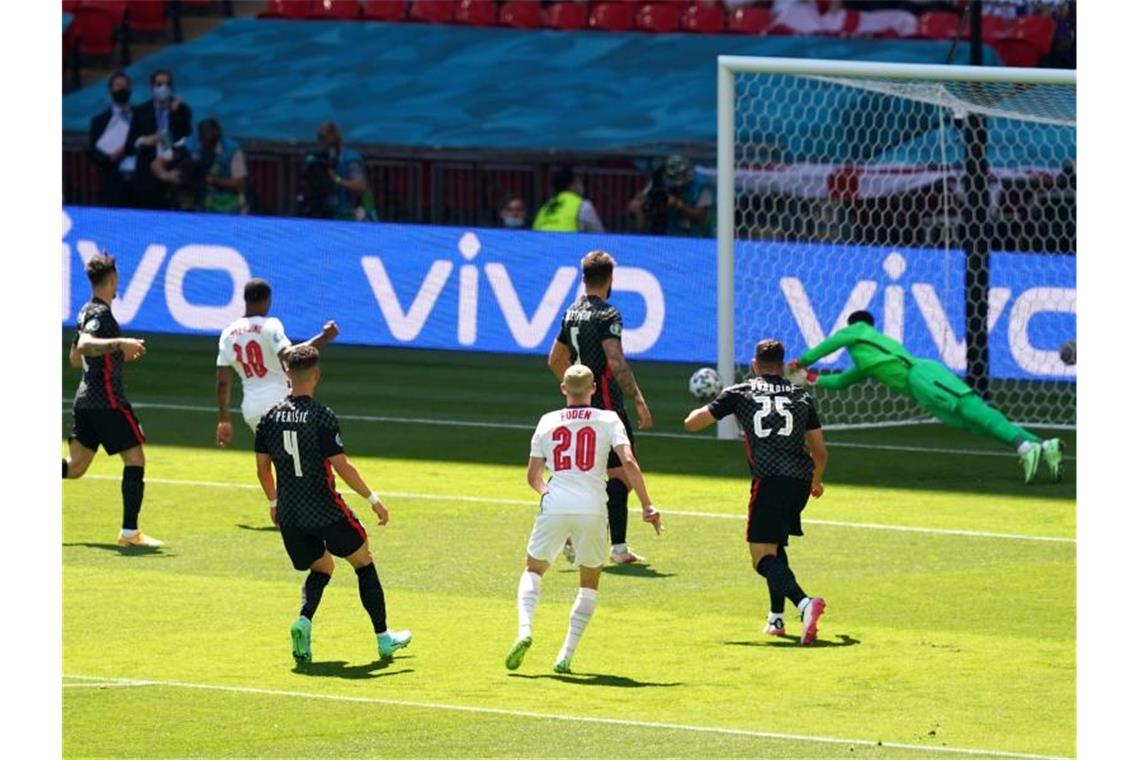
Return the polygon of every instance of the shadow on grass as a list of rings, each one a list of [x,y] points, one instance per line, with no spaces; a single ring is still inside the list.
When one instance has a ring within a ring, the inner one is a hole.
[[[557,680],[566,683],[588,686],[605,686],[623,688],[670,687],[685,685],[681,682],[660,683],[639,681],[628,677],[606,674],[579,673],[573,674],[524,674],[512,673],[508,676],[513,678]]]
[[[786,635],[769,641],[730,641],[722,642],[726,645],[750,647],[802,647],[797,636]],[[839,634],[834,640],[830,639],[818,638],[811,646],[802,648],[818,648],[845,647],[858,645],[862,642],[845,634]]]
[[[71,542],[63,542],[63,547],[81,547],[102,550],[126,556],[143,556],[169,558],[177,555],[164,551],[164,547],[141,547],[135,546],[123,547],[115,543]]]
[[[236,524],[235,527],[244,530],[258,532],[279,532],[278,527],[273,525],[260,525],[256,526],[244,524]]]
[[[626,564],[624,565],[611,565],[604,568],[603,573],[612,575],[630,577],[653,578],[662,578],[673,577],[676,573],[663,573],[648,565],[632,564]]]
[[[350,665],[345,661],[334,661],[314,662],[295,665],[293,672],[300,675],[319,677],[329,677],[350,680],[360,680],[391,676],[414,672],[413,668],[405,668],[398,670],[386,671],[395,662],[391,660],[378,660],[370,663]]]

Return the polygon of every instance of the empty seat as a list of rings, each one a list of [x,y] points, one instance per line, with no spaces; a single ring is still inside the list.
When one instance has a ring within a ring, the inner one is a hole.
[[[139,0],[129,4],[128,25],[131,30],[150,33],[164,33],[167,29],[167,2],[163,0]]]
[[[725,26],[725,16],[723,8],[719,5],[707,5],[703,2],[696,2],[686,7],[682,13],[680,23],[681,31],[700,33],[723,33]]]
[[[81,0],[78,7],[98,8],[106,12],[117,25],[123,23],[128,5],[127,0]],[[136,3],[130,3],[131,7]]]
[[[726,18],[726,31],[734,33],[751,34],[766,34],[772,24],[772,14],[768,9],[748,6],[734,9]]]
[[[1004,37],[1005,37],[1010,28],[1011,24],[1009,20],[1003,17],[992,15],[982,15],[982,37],[984,42],[991,44]],[[968,37],[969,33],[969,21],[962,36]]]
[[[403,21],[407,13],[407,0],[364,0],[361,16],[366,20],[383,21]]]
[[[642,5],[637,8],[634,17],[634,26],[637,30],[659,33],[675,32],[679,30],[681,13],[684,8],[681,4],[674,2],[655,2]]]
[[[319,20],[329,20],[350,21],[360,19],[360,6],[358,0],[315,0],[309,10],[308,18]]]
[[[959,14],[950,12],[932,12],[923,13],[918,20],[916,36],[923,39],[942,40],[950,40],[958,37],[960,27],[964,36],[968,33],[965,21]]]
[[[1056,25],[1052,18],[1042,15],[1030,15],[1016,18],[1002,39],[1007,39],[1024,41],[1034,47],[1040,55],[1044,56],[1052,49]]]
[[[258,18],[273,19],[287,19],[298,20],[307,18],[310,10],[311,4],[310,0],[269,0],[265,9],[258,14]]]
[[[454,20],[457,3],[453,0],[414,0],[409,9],[407,20],[428,23],[450,23]]]
[[[110,56],[114,51],[114,39],[117,23],[109,13],[102,8],[81,6],[72,11],[73,19],[69,32],[79,39],[78,47],[80,55],[102,57]]]
[[[543,24],[541,5],[535,0],[513,0],[502,4],[499,13],[499,25],[527,29],[541,28]]]
[[[584,2],[554,2],[546,8],[546,27],[553,29],[562,29],[566,30],[585,29],[588,24],[588,4]]]
[[[627,31],[632,28],[634,15],[637,8],[633,3],[611,2],[603,2],[591,5],[588,23],[590,29],[605,31]]]
[[[498,12],[495,0],[460,0],[454,19],[456,23],[478,26],[491,26],[496,23]]]

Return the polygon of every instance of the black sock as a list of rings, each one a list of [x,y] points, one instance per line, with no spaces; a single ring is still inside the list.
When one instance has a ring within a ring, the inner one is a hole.
[[[629,492],[628,488],[620,479],[610,478],[607,482],[606,488],[607,494],[607,506],[611,544],[621,544],[626,543],[626,538],[628,519],[628,502]]]
[[[372,621],[375,633],[380,634],[387,630],[386,615],[386,607],[383,589],[374,564],[370,563],[366,566],[356,570],[360,598],[363,606],[368,613]]]
[[[302,606],[299,614],[311,621],[320,603],[325,588],[332,577],[328,574],[311,570],[302,587]]]
[[[62,476],[64,480],[68,478],[69,465],[68,461],[65,457],[62,461],[63,462],[62,469]]]
[[[783,613],[785,609],[785,598],[783,594],[778,591],[771,579],[766,579],[770,595],[770,611],[776,613]],[[786,566],[789,560],[783,546],[778,547],[777,558],[782,560]]]
[[[121,487],[123,506],[122,528],[126,530],[138,530],[138,517],[142,504],[145,486],[143,478],[145,469],[141,466],[132,466],[128,465],[123,468]]]
[[[756,568],[757,572],[768,580],[770,588],[774,588],[783,596],[790,600],[798,607],[799,603],[807,596],[798,584],[794,575],[787,564],[774,555],[768,555],[761,559],[757,564]]]

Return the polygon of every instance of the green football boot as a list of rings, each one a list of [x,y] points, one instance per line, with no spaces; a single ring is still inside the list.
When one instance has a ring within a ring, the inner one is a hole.
[[[568,658],[557,661],[553,669],[555,673],[564,674],[572,674],[571,665],[571,660]]]
[[[1041,443],[1042,457],[1048,469],[1051,482],[1056,483],[1060,481],[1063,470],[1062,463],[1064,444],[1060,439],[1053,438],[1045,441]]]
[[[515,670],[520,667],[528,650],[532,644],[532,639],[529,635],[518,639],[512,646],[508,653],[505,661],[505,665],[508,670]]]
[[[389,660],[397,650],[407,647],[410,643],[412,639],[412,635],[410,631],[403,631],[387,632],[377,635],[378,650],[381,660]]]
[[[300,615],[290,628],[293,656],[297,664],[312,662],[311,643],[311,620]]]
[[[1033,482],[1036,475],[1041,461],[1043,448],[1041,443],[1033,442],[1029,451],[1019,457],[1024,473],[1024,481],[1027,485]]]

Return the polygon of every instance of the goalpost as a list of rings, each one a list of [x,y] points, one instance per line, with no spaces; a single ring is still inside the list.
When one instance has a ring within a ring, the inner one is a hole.
[[[718,371],[727,385],[747,374],[753,343],[764,336],[783,339],[791,359],[845,325],[851,310],[871,310],[879,329],[902,342],[913,354],[942,361],[1011,418],[1029,425],[1075,426],[1076,371],[1075,188],[1076,75],[1075,71],[722,56],[718,57],[717,190]],[[917,406],[871,381],[815,394],[828,427],[914,423],[930,419]],[[845,351],[825,357],[814,368],[827,373],[850,367]],[[736,435],[731,417],[717,428],[722,439]]]

